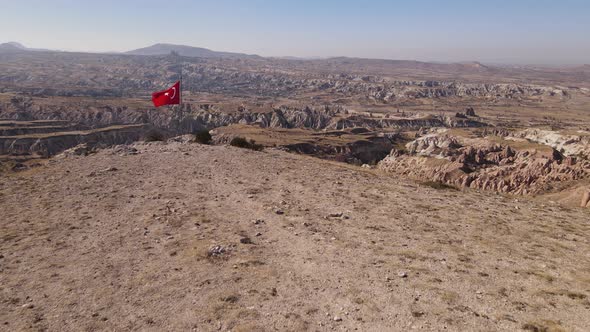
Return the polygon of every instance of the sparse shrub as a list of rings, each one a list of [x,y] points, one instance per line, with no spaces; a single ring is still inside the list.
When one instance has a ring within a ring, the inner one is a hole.
[[[144,141],[148,142],[163,141],[165,140],[165,138],[164,134],[160,131],[156,129],[150,129],[145,135]]]
[[[250,149],[256,151],[261,151],[264,147],[260,144],[255,144],[257,143],[253,140],[248,141],[246,138],[240,137],[236,137],[231,140],[230,145],[233,146],[241,148],[245,148]]]
[[[202,144],[210,144],[212,139],[212,137],[208,130],[201,130],[194,133],[195,137],[195,142]]]
[[[235,137],[230,141],[230,145],[233,146],[243,148],[247,148],[249,143],[248,142],[245,138],[241,137]]]
[[[250,148],[255,151],[262,151],[263,149],[263,145],[259,144],[256,144],[254,140],[250,140]]]

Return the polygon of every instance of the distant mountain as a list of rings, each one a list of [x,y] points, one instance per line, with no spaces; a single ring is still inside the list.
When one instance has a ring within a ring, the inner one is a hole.
[[[45,49],[29,48],[17,42],[8,42],[0,44],[0,52],[7,52],[38,51],[52,51]]]
[[[135,55],[146,55],[150,56],[159,55],[167,55],[174,51],[180,55],[190,57],[213,58],[262,58],[257,55],[251,55],[239,53],[221,52],[211,50],[204,48],[182,45],[166,44],[160,43],[154,45],[126,52],[126,54]]]
[[[21,51],[26,50],[26,47],[19,43],[15,42],[6,42],[8,43],[4,43],[0,44],[0,51]]]

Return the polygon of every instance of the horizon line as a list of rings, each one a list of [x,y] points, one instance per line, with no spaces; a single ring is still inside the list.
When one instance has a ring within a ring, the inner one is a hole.
[[[263,58],[306,61],[321,60],[326,60],[340,58],[344,58],[364,60],[402,61],[441,64],[479,64],[489,66],[530,66],[553,67],[567,67],[590,66],[590,62],[552,62],[554,63],[540,62],[507,61],[499,60],[492,61],[476,60],[455,60],[451,61],[433,60],[425,60],[405,58],[369,57],[342,55],[320,56],[266,55],[238,51],[216,50],[207,47],[165,42],[159,42],[130,50],[118,51],[78,50],[70,49],[50,49],[30,47],[20,42],[12,40],[11,41],[1,42],[0,45],[7,44],[17,44],[23,47],[27,51],[50,52],[73,53],[95,54],[116,55],[134,55],[129,53],[141,49],[159,45],[186,47],[203,49],[214,52],[241,54],[251,56],[258,56]],[[147,56],[158,56],[156,55],[144,55]],[[188,57],[197,57],[195,56],[185,56]]]

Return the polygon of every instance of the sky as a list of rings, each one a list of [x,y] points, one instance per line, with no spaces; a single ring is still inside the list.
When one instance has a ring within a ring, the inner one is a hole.
[[[157,43],[169,43],[203,47],[215,50],[274,56],[320,57],[339,56],[448,62],[477,61],[486,63],[537,64],[577,64],[590,63],[590,0],[403,0],[367,0],[363,1],[343,0],[158,0],[0,0],[0,42],[17,41],[28,47],[93,52],[127,51]]]

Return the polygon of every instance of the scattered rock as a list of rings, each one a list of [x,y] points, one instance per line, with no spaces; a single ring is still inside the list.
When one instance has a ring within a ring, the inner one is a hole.
[[[137,149],[128,145],[117,145],[119,146],[115,146],[112,150],[112,154],[122,156],[135,155],[139,153]]]
[[[284,213],[284,211],[280,209],[276,209],[275,212],[277,215],[283,215]]]
[[[94,151],[85,143],[83,143],[71,148],[64,151],[55,158],[66,158],[74,156],[86,156],[90,154],[90,153]]]
[[[220,245],[215,245],[208,250],[208,256],[211,257],[215,257],[220,256],[226,253],[227,251],[228,250],[224,247]]]
[[[28,169],[29,167],[27,165],[20,163],[16,163],[12,168],[13,171],[23,171]]]
[[[342,320],[342,318],[338,316],[334,316],[333,320],[337,322],[343,321]]]
[[[403,278],[407,278],[408,276],[407,272],[403,271],[398,273],[398,277]]]
[[[422,311],[412,311],[411,313],[413,317],[417,318],[422,317],[425,313]]]
[[[184,144],[189,143],[194,141],[194,135],[188,134],[184,134],[186,135],[182,135],[174,137],[173,137],[167,140],[168,143],[174,143],[174,142],[178,143],[182,143]]]

